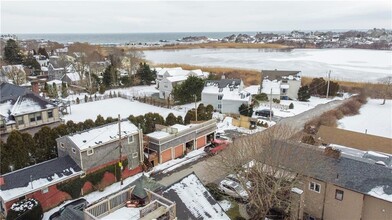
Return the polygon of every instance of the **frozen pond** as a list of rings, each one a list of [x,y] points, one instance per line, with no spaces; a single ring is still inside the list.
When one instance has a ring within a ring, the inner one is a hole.
[[[315,77],[319,76],[324,77],[329,70],[332,70],[331,77],[337,79],[354,81],[375,82],[383,77],[392,75],[392,51],[371,50],[357,49],[297,49],[287,50],[265,49],[188,49],[186,50],[168,50],[144,51],[146,59],[156,63],[174,63],[189,64],[203,66],[211,66],[234,67],[261,70],[262,69],[301,70],[303,76],[308,76]]]

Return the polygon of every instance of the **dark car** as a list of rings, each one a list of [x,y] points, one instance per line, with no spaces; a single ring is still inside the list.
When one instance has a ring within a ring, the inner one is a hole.
[[[274,114],[272,110],[271,111],[267,109],[262,109],[264,110],[257,110],[255,113],[256,116],[269,117],[270,117],[270,114],[273,118]]]
[[[70,208],[82,211],[87,207],[88,203],[85,199],[81,198],[71,202],[65,205],[56,212],[52,214],[49,218],[51,220],[59,218],[62,214],[65,209],[69,207]]]

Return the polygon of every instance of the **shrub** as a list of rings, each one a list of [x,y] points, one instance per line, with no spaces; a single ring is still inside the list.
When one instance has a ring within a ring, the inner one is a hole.
[[[42,219],[43,215],[43,210],[41,205],[37,200],[30,198],[17,202],[12,205],[9,211],[6,219],[8,220],[12,220],[16,219],[21,220],[38,220]]]
[[[280,100],[275,98],[273,98],[273,102],[279,104],[280,102]]]
[[[303,135],[301,142],[304,143],[312,145],[316,144],[315,143],[315,141],[313,137],[314,136],[308,135],[304,136]]]
[[[78,96],[76,99],[76,103],[79,104],[80,102],[80,100]]]
[[[294,109],[294,105],[295,104],[291,103],[290,102],[289,109]]]

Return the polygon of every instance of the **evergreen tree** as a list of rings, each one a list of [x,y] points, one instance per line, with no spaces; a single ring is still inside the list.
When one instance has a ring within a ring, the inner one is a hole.
[[[86,103],[88,102],[88,98],[86,94],[84,97],[85,104]]]
[[[289,109],[294,109],[294,105],[295,104],[291,103],[290,102]]]
[[[104,118],[100,115],[99,114],[96,118],[95,123],[96,126],[100,126],[105,124],[106,122]]]
[[[144,133],[150,133],[154,131],[155,131],[155,124],[159,124],[164,125],[165,123],[164,119],[160,114],[156,113],[148,113],[144,115],[145,127]]]
[[[201,98],[201,93],[204,87],[204,80],[200,78],[193,76],[189,76],[184,82],[175,86],[174,87],[172,93],[174,100],[178,101],[181,104],[190,103],[195,101],[195,94],[196,96],[196,100],[200,100]]]
[[[104,85],[102,83],[99,87],[99,92],[100,94],[104,94],[106,90]]]
[[[61,94],[62,98],[64,98],[68,97],[69,94],[68,93],[66,82],[65,84],[63,81],[61,89]]]
[[[58,98],[58,94],[57,85],[54,83],[53,82],[52,89],[52,97],[54,98]]]
[[[76,103],[79,104],[80,104],[80,100],[78,96],[76,99]]]
[[[184,120],[184,124],[190,124],[191,121],[195,121],[196,120],[195,116],[195,112],[193,108],[192,110],[189,110],[186,114]]]
[[[298,91],[298,100],[301,101],[308,101],[308,100],[310,97],[309,87],[306,85],[301,87],[300,87]]]
[[[4,61],[11,65],[20,64],[24,63],[23,62],[23,55],[16,41],[12,39],[9,39],[6,43],[5,47],[4,48]]]
[[[23,61],[23,65],[24,65],[31,69],[37,70],[41,70],[41,67],[37,60],[35,59],[31,53],[29,53],[27,57],[25,57]]]
[[[203,103],[199,104],[199,105],[197,109],[197,112],[198,120],[201,121],[207,120],[208,116],[207,117],[206,109]]]
[[[120,81],[123,86],[128,87],[132,85],[132,82],[130,77],[128,76],[124,76],[120,78]]]
[[[209,105],[206,106],[206,110],[209,114],[210,112],[212,116],[213,110],[214,112],[213,106],[209,104]]]
[[[21,133],[17,130],[13,130],[9,135],[7,139],[7,145],[6,143],[5,148],[2,152],[2,153],[6,153],[6,163],[13,166],[15,170],[23,168],[29,165],[30,164],[29,149],[29,148],[33,146],[26,145],[30,143],[25,143],[23,139],[25,139],[24,138]],[[8,166],[7,170],[10,171]]]
[[[177,123],[180,124],[184,124],[184,122],[182,116],[177,116]]]
[[[94,121],[90,119],[86,119],[83,124],[83,128],[82,130],[90,129],[91,128],[95,127],[95,123]]]
[[[166,118],[166,124],[167,126],[171,126],[175,124],[177,124],[177,119],[173,113],[169,113],[167,117]]]
[[[246,116],[251,117],[253,113],[253,107],[246,104],[242,104],[239,108],[239,113],[242,115]]]
[[[140,79],[140,83],[144,85],[150,85],[152,81],[154,81],[156,78],[156,71],[154,70],[152,71],[149,66],[149,65],[145,63],[141,63],[140,62],[139,67],[136,73],[136,74],[139,78]]]
[[[46,161],[50,159],[55,158],[57,155],[57,150],[56,146],[57,146],[55,134],[53,133],[51,128],[50,128],[46,126],[42,128],[34,135],[35,147],[34,157],[35,157],[37,163],[40,162]]]
[[[117,71],[114,65],[112,64],[105,69],[103,76],[102,82],[106,88],[112,88],[110,87],[117,83]]]

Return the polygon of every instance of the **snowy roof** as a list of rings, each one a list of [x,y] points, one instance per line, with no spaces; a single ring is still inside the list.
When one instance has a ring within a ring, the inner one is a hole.
[[[289,89],[289,85],[287,84],[282,84],[281,83],[280,88],[285,89]]]
[[[92,148],[103,145],[103,144],[117,140],[119,139],[118,130],[118,123],[114,123],[112,124],[106,125],[79,133],[67,136],[81,151],[87,149],[91,147]],[[121,122],[121,136],[124,137],[131,135],[133,135],[138,132],[138,128],[129,121],[127,120]]]
[[[227,86],[225,87],[220,87],[219,83],[214,81],[208,81],[210,82],[206,83],[202,92],[202,93],[207,94],[219,94],[223,95],[222,100],[244,101],[249,101],[251,98],[251,94],[248,92],[242,90],[241,92],[239,85],[234,81],[229,81],[232,83],[225,83],[223,84]]]
[[[294,75],[294,76],[300,73],[302,71],[290,71],[278,70],[274,69],[276,70],[263,70],[261,71],[264,77],[264,78],[268,78],[270,80],[274,80],[279,79],[286,76]]]
[[[179,219],[230,219],[216,200],[214,199],[195,174],[190,174],[175,184],[171,185],[168,189],[163,192],[163,196],[176,203],[177,217]]]
[[[191,75],[198,76],[201,77],[199,76],[204,76],[204,75],[201,69],[197,69],[193,70],[190,70],[189,73]]]
[[[77,72],[74,72],[65,74],[71,81],[75,82],[80,81],[80,77],[78,73]]]
[[[33,99],[33,98],[26,96],[20,96],[17,100],[13,106],[11,110],[11,114],[15,116],[20,115],[21,115],[32,112],[36,112],[40,111],[45,108],[52,108],[55,106],[51,104],[46,104],[44,108],[43,107],[38,101]]]
[[[179,124],[175,124],[170,127],[178,129],[179,132],[187,129],[191,127],[189,126]]]
[[[159,71],[157,67],[156,71],[157,70],[158,71],[157,74],[159,76],[163,76],[166,72],[173,73],[177,71],[178,70],[182,70],[182,68],[180,67],[176,67],[174,68],[161,68]]]
[[[65,180],[81,174],[81,168],[68,156],[64,156],[66,157],[61,157],[41,163],[31,166],[3,175],[4,184],[0,186],[0,197],[6,202],[20,197],[47,187],[54,184]]]
[[[264,78],[262,85],[262,93],[271,94],[271,88],[272,90],[272,94],[275,95],[280,95],[280,82],[276,81],[277,80],[272,81],[265,79]]]
[[[148,137],[158,139],[164,138],[170,136],[170,134],[164,131],[157,131],[147,134]]]
[[[253,95],[255,95],[259,93],[260,85],[252,85],[250,86],[243,89],[243,90]]]
[[[236,89],[230,90],[230,88],[224,88],[222,92],[223,95],[222,100],[242,101],[250,101],[251,99],[251,94],[247,92],[243,91],[240,92],[238,88]]]
[[[171,82],[175,82],[184,81],[189,77],[186,76],[175,76],[171,77],[167,77],[166,79]]]

